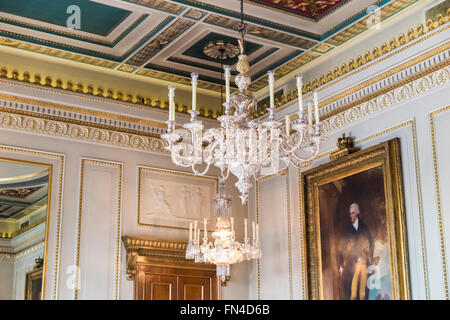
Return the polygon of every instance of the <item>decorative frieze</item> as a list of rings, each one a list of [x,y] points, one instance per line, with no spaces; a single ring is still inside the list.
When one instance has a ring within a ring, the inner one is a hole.
[[[382,111],[388,108],[406,101],[422,94],[426,92],[446,84],[450,81],[450,67],[446,67],[402,86],[382,94],[347,110],[332,116],[322,121],[322,129],[324,133],[327,133],[348,125],[354,122],[365,118],[374,113]]]

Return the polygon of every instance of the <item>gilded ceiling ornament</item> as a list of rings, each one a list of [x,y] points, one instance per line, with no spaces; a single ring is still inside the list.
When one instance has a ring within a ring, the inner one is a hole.
[[[222,40],[218,40],[216,41],[212,41],[206,44],[203,49],[203,53],[207,56],[214,59],[230,59],[236,57],[239,53],[239,47],[235,44]]]

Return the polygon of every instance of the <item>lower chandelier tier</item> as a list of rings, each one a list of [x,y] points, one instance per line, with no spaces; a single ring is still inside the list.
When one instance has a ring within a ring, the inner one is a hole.
[[[248,220],[244,218],[244,226],[245,234],[243,243],[238,242],[235,238],[234,219],[231,215],[231,198],[225,194],[225,187],[224,180],[220,178],[219,185],[219,193],[214,199],[214,206],[216,219],[216,226],[215,230],[212,234],[213,242],[208,242],[207,227],[207,219],[204,219],[204,235],[201,244],[200,239],[200,229],[197,225],[197,221],[190,224],[189,240],[186,252],[186,259],[192,259],[198,263],[210,263],[216,265],[217,275],[223,283],[230,274],[230,265],[255,259],[260,259],[261,254],[258,225],[254,221],[252,224],[253,237],[252,242],[248,236]]]

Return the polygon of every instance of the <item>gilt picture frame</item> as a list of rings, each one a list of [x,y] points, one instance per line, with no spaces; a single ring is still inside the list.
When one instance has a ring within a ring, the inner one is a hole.
[[[25,295],[25,300],[41,300],[42,298],[42,285],[43,273],[43,269],[44,268],[40,267],[31,271],[26,274]]]
[[[401,162],[399,139],[394,139],[343,157],[301,173],[304,221],[303,228],[306,283],[308,299],[331,300],[373,300],[410,299],[410,290],[408,256]]]

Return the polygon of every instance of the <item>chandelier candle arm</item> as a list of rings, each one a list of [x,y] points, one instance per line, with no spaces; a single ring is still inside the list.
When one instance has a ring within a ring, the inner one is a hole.
[[[315,123],[318,124],[319,124],[319,112],[318,99],[318,95],[317,91],[314,91],[313,96],[314,96],[314,100],[315,116]]]
[[[230,79],[231,75],[230,70],[230,66],[226,65],[222,68],[224,68],[225,74],[226,93],[226,103],[229,104],[230,102]]]
[[[198,73],[191,73],[192,94],[192,110],[195,111],[196,111],[197,93]]]
[[[175,111],[174,94],[175,89],[172,85],[168,87],[169,91],[168,95],[169,99],[169,121],[175,121]]]

